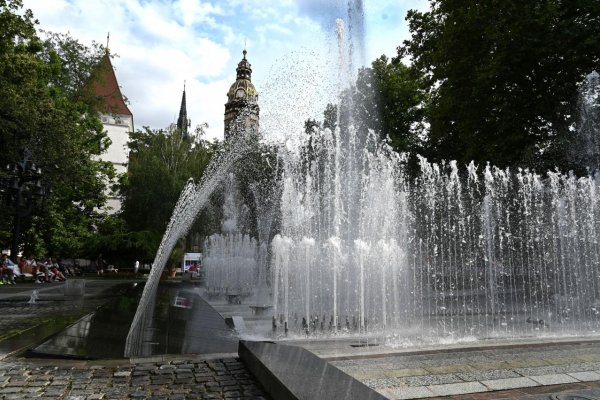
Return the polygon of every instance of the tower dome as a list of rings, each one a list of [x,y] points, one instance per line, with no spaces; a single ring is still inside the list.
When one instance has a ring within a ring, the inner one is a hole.
[[[237,74],[236,80],[231,86],[227,93],[227,102],[225,105],[225,116],[224,120],[225,130],[225,139],[228,140],[236,135],[234,131],[240,132],[246,130],[258,130],[259,113],[258,98],[258,94],[254,86],[251,81],[252,68],[246,57],[248,51],[244,50],[242,59],[236,68]],[[246,115],[243,121],[238,121],[235,127],[233,124],[239,117],[243,110]]]
[[[257,92],[251,81],[251,76],[252,72],[251,65],[246,58],[247,51],[243,50],[243,59],[238,63],[237,72],[237,79],[231,86],[227,94],[228,98],[228,102],[241,101],[253,103],[257,104],[258,98]]]

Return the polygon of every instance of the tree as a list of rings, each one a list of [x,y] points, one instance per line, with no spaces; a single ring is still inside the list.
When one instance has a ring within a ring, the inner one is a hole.
[[[577,108],[578,111],[576,123],[573,127],[572,132],[572,137],[569,138],[572,144],[565,147],[569,158],[583,173],[587,167],[591,170],[596,170],[600,169],[600,75],[595,71],[588,75],[587,79],[581,87],[578,99]]]
[[[382,138],[390,138],[392,147],[396,150],[402,152],[413,151],[420,152],[420,142],[424,129],[424,115],[426,107],[427,98],[422,77],[401,62],[398,58],[390,60],[384,55],[372,62],[371,68],[364,68],[360,70],[357,79],[354,97],[354,103],[359,121],[363,123],[365,128],[373,129],[378,132]]]
[[[409,11],[407,18],[412,37],[398,48],[398,58],[410,57],[414,69],[424,76],[431,99],[428,116],[431,125],[427,144],[429,155],[437,159],[452,158],[467,162],[472,159],[480,163],[490,161],[496,165],[525,164],[545,168],[555,164],[562,164],[565,160],[553,159],[556,152],[551,149],[558,145],[572,123],[578,88],[585,76],[600,65],[600,3],[596,0],[485,1],[457,0],[430,0],[431,8],[428,12]]]
[[[197,137],[192,140],[185,140],[179,130],[173,126],[165,130],[152,130],[148,128],[131,134],[128,173],[122,183],[123,204],[121,216],[126,223],[126,231],[133,232],[152,232],[153,236],[161,237],[165,230],[179,196],[187,181],[192,178],[198,181],[201,177],[217,145],[209,143]],[[154,248],[148,248],[149,252],[145,254],[146,258],[153,257],[160,241],[156,241]]]
[[[83,243],[92,233],[99,216],[96,210],[105,203],[104,190],[107,180],[115,173],[111,165],[96,160],[107,140],[98,116],[92,112],[88,104],[77,98],[75,89],[93,66],[90,64],[101,49],[91,50],[65,35],[61,36],[61,41],[42,41],[37,35],[35,29],[37,23],[30,10],[21,11],[22,4],[21,0],[0,0],[0,144],[4,164],[13,163],[20,159],[26,147],[31,153],[33,160],[43,168],[44,184],[53,189],[43,207],[36,207],[31,219],[26,222],[20,242],[25,244],[25,251],[36,249],[43,252],[72,256],[81,255]],[[1,237],[5,238],[9,235],[13,212],[11,208],[1,208],[0,219],[5,225],[0,226]],[[66,58],[64,48],[75,48]],[[72,67],[65,67],[71,61]]]

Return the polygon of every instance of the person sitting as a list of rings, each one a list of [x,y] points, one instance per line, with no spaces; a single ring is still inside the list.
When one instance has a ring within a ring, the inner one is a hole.
[[[22,278],[27,281],[31,281],[35,279],[35,275],[33,274],[33,270],[31,267],[31,265],[27,264],[27,259],[26,261],[25,257],[20,257],[18,262],[17,265],[18,266],[21,273]]]
[[[15,284],[16,282],[15,278],[20,276],[20,272],[15,264],[9,259],[7,254],[2,254],[0,261],[0,266],[2,269],[2,282],[8,284]]]
[[[41,282],[50,283],[54,280],[55,274],[51,271],[50,270],[47,264],[48,263],[41,262],[37,262],[38,271],[37,276],[38,276],[38,280],[41,280]]]
[[[14,275],[10,269],[4,264],[0,264],[0,273],[1,279],[0,283],[1,285],[8,284],[13,284],[15,283],[14,279]]]
[[[65,275],[61,272],[59,268],[59,264],[57,263],[55,258],[49,257],[47,265],[50,273],[53,274],[53,280],[63,281],[67,281]]]

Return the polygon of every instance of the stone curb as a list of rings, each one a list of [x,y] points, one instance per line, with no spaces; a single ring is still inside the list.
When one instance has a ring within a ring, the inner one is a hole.
[[[261,342],[239,341],[239,355],[240,359],[272,398],[279,400],[311,400],[319,398],[323,399],[370,400],[385,400],[384,396],[301,347],[281,345],[270,342]]]

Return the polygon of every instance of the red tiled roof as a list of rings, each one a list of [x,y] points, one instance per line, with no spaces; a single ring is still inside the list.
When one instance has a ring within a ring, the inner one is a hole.
[[[85,91],[98,102],[98,107],[100,112],[119,114],[133,116],[133,115],[124,101],[108,52],[102,58],[100,62],[92,74],[90,80],[86,86]]]

